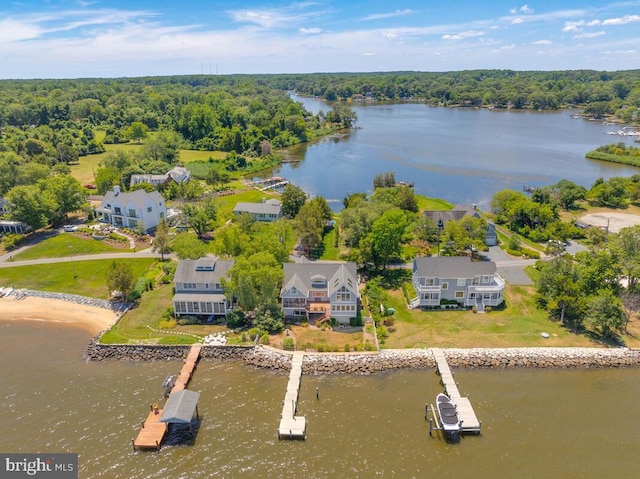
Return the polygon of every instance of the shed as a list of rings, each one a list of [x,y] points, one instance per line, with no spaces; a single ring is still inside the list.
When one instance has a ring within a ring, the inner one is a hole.
[[[201,393],[184,389],[184,390],[173,392],[170,396],[166,403],[161,417],[159,422],[169,423],[190,424],[195,412],[197,416],[197,404]]]

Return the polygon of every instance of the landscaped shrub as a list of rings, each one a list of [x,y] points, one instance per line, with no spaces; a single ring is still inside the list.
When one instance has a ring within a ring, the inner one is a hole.
[[[389,334],[389,332],[386,326],[382,325],[380,325],[377,329],[377,335],[379,340],[383,341],[388,338]]]
[[[282,308],[277,305],[264,305],[259,308],[253,321],[253,326],[269,333],[278,333],[284,329],[283,314]]]
[[[315,347],[316,351],[320,352],[324,352],[325,348],[326,347],[322,344],[319,343],[315,345]]]
[[[355,317],[351,317],[349,320],[350,326],[355,327],[364,325],[363,324],[362,317],[360,313]]]
[[[350,350],[350,346],[347,342],[347,344],[345,344],[344,348],[344,352],[350,352],[351,348]]]
[[[159,323],[159,329],[172,329],[176,327],[177,323],[178,322],[174,319],[161,319]]]
[[[374,349],[373,345],[371,344],[369,340],[366,340],[364,344],[364,350],[367,351],[373,351]]]
[[[288,350],[293,350],[294,348],[294,342],[293,338],[289,337],[285,337],[283,341],[283,349]]]
[[[270,340],[269,335],[267,332],[264,332],[261,337],[260,339],[260,343],[264,345],[268,345],[270,344]]]
[[[395,322],[395,317],[393,316],[387,316],[389,317],[385,317],[383,321],[384,326],[394,326]]]
[[[199,322],[198,318],[196,316],[186,315],[187,316],[182,316],[177,319],[177,323],[180,325],[187,325],[198,324]]]
[[[259,329],[254,327],[254,328],[249,329],[248,334],[251,341],[254,341],[256,337],[260,332],[260,330]]]
[[[6,234],[2,239],[2,243],[6,250],[8,251],[12,250],[16,248],[25,240],[26,236],[22,234]]]
[[[243,311],[235,309],[228,312],[226,317],[227,327],[233,329],[245,327],[245,315]]]

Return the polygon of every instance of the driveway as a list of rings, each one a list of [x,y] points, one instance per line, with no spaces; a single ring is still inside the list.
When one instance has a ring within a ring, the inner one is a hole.
[[[498,246],[490,246],[488,252],[483,252],[482,257],[488,261],[492,261],[496,263],[497,271],[509,284],[518,285],[533,285],[534,283],[524,271],[524,267],[535,264],[536,260],[530,259],[525,259],[511,256],[506,253]]]

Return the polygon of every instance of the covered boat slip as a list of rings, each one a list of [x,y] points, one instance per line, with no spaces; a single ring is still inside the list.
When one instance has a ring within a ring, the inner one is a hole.
[[[154,403],[137,436],[132,442],[134,451],[140,449],[159,449],[168,429],[168,424],[191,424],[195,414],[199,418],[197,409],[200,393],[185,389],[198,360],[202,345],[194,344],[191,348],[174,386],[162,410]]]

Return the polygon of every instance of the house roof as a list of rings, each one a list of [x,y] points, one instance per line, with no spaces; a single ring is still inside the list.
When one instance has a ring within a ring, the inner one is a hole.
[[[234,208],[234,213],[240,213],[244,212],[254,214],[274,214],[279,215],[282,210],[281,202],[276,199],[270,199],[266,201],[259,203],[242,202],[238,202]]]
[[[120,192],[116,195],[115,191],[109,191],[106,193],[102,202],[101,208],[104,208],[104,205],[117,203],[122,206],[124,206],[131,202],[138,208],[143,209],[148,198],[156,205],[164,203],[164,198],[156,191],[149,193],[143,190],[137,190],[129,192]]]
[[[178,165],[173,168],[167,172],[166,176],[170,178],[177,183],[182,183],[190,179],[191,174],[188,169],[180,165]]]
[[[345,285],[356,293],[357,291],[357,268],[355,263],[351,262],[343,262],[313,261],[304,260],[297,263],[284,263],[284,280],[281,294],[294,287],[307,297],[310,290],[316,289],[312,286],[312,278],[319,276],[323,276],[327,281],[326,288],[330,296],[335,289]],[[352,284],[350,286],[347,280],[351,280]]]
[[[442,219],[442,224],[452,220],[457,221],[466,216],[480,216],[473,205],[457,205],[451,210],[444,211],[436,210],[428,210],[423,212],[422,215],[431,219],[437,222]]]
[[[167,180],[167,175],[165,174],[158,175],[148,174],[131,174],[130,185],[132,186],[138,183],[144,182],[152,184],[155,182],[163,182]]]
[[[221,260],[217,258],[208,257],[195,260],[180,260],[174,276],[174,283],[214,283],[219,282],[222,277],[227,277],[229,271],[234,265],[234,260]]]
[[[194,413],[196,410],[200,394],[199,392],[192,391],[184,388],[183,390],[172,392],[164,406],[162,414],[160,418],[160,422],[169,423],[181,423],[186,424],[191,423]]]
[[[470,258],[466,256],[462,257],[442,257],[432,256],[430,257],[419,257],[414,259],[413,270],[418,276],[427,277],[452,278],[468,278],[480,275],[492,275],[496,273],[496,263],[487,261],[477,262],[472,262]]]

